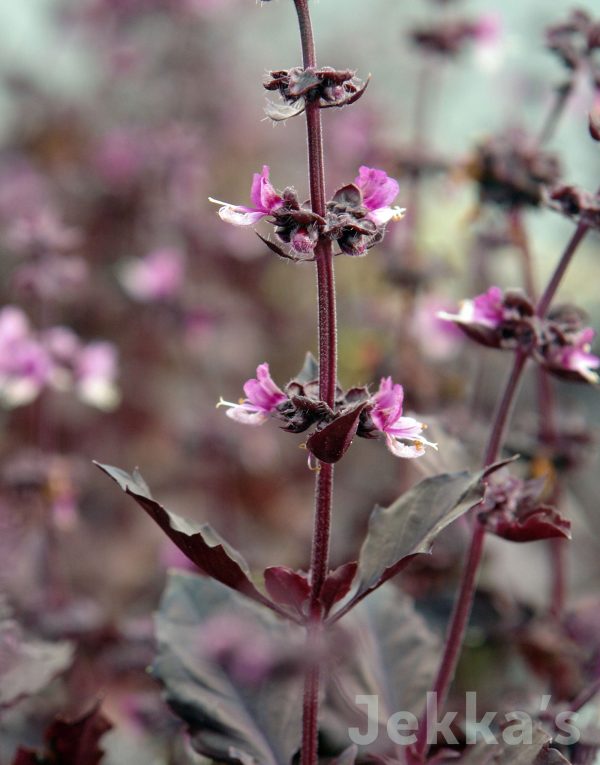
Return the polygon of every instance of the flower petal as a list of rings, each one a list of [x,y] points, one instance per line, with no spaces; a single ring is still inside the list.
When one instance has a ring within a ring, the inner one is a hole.
[[[425,446],[423,442],[417,441],[411,444],[397,439],[390,435],[386,435],[386,443],[387,447],[393,455],[401,458],[414,459],[425,455]]]
[[[395,207],[381,207],[381,208],[373,210],[366,216],[367,218],[377,225],[386,225],[390,220],[399,221],[404,217],[405,212],[405,208]]]
[[[363,202],[366,207],[372,211],[388,207],[394,200],[399,192],[399,184],[393,179],[388,177],[384,171],[364,166],[359,167],[359,174],[355,180],[355,184],[359,187],[363,195]]]
[[[261,425],[268,420],[268,416],[266,413],[248,404],[242,404],[238,405],[235,405],[226,410],[226,415],[233,420],[243,424],[255,426]]]
[[[226,205],[221,207],[218,213],[220,218],[224,221],[233,225],[240,226],[249,226],[255,224],[264,217],[267,213],[259,211],[243,206],[238,206]]]

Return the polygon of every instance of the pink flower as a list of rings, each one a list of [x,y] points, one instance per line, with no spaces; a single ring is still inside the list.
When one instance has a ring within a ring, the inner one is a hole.
[[[448,360],[456,356],[464,339],[464,334],[460,328],[453,323],[440,319],[439,313],[445,309],[451,307],[446,299],[434,294],[430,293],[422,296],[416,302],[412,319],[410,325],[411,334],[420,345],[423,353],[429,358],[438,362]]]
[[[571,344],[558,347],[553,346],[550,351],[546,363],[551,370],[556,371],[564,370],[578,374],[585,380],[594,384],[600,382],[600,376],[592,370],[600,368],[600,358],[590,352],[595,335],[594,328],[586,327],[576,334]]]
[[[422,435],[425,425],[410,417],[402,416],[404,391],[401,385],[393,383],[391,377],[382,378],[378,391],[371,399],[373,406],[370,415],[376,427],[385,434],[387,447],[396,456],[406,458],[414,458],[423,456],[427,445],[437,450],[437,445],[426,440]]]
[[[399,184],[393,179],[389,178],[384,171],[362,166],[359,169],[359,174],[353,183],[361,190],[364,206],[370,211],[366,217],[377,225],[384,225],[391,220],[400,220],[405,212],[404,208],[390,206],[399,193]]]
[[[459,314],[452,314],[442,311],[437,314],[439,318],[461,324],[477,324],[495,330],[504,320],[505,314],[504,293],[500,287],[492,286],[486,292],[472,299],[461,301]]]
[[[34,400],[49,380],[52,370],[51,359],[45,349],[34,337],[28,320],[22,309],[9,305],[0,310],[0,403],[10,408],[27,404]]]
[[[133,259],[124,264],[120,276],[121,282],[128,293],[137,300],[147,302],[166,300],[176,297],[181,290],[183,283],[184,272],[183,267],[183,257],[180,251],[174,248],[163,248],[152,251],[142,259]]]
[[[257,377],[248,380],[243,387],[246,397],[237,404],[220,400],[217,406],[225,406],[229,407],[226,413],[228,417],[244,424],[255,425],[263,424],[282,402],[289,400],[286,394],[275,384],[270,375],[268,363],[263,363],[256,368]]]
[[[262,169],[262,174],[254,173],[251,191],[251,200],[253,207],[243,206],[237,206],[211,198],[208,200],[214,203],[222,205],[219,211],[219,216],[226,222],[239,226],[253,225],[266,216],[272,213],[283,205],[283,201],[269,180],[269,167],[265,165]]]

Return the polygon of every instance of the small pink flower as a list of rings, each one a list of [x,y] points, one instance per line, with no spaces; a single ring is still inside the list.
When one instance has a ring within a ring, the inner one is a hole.
[[[502,322],[505,316],[504,295],[502,289],[496,286],[491,286],[487,292],[470,299],[461,302],[459,314],[452,314],[442,311],[437,314],[439,318],[461,324],[477,324],[495,330]]]
[[[220,400],[217,406],[225,406],[229,407],[226,413],[228,417],[244,424],[255,425],[263,424],[276,409],[278,405],[288,400],[286,394],[275,384],[270,375],[268,363],[263,363],[256,368],[257,377],[248,380],[244,385],[243,390],[247,397],[236,404]]]
[[[174,298],[179,294],[183,285],[184,270],[183,265],[183,257],[180,251],[174,248],[162,248],[153,251],[141,259],[131,260],[124,264],[120,276],[121,283],[130,295],[135,299],[143,302],[162,301]]]
[[[576,373],[587,381],[595,384],[600,382],[600,376],[592,370],[600,368],[600,358],[590,352],[595,333],[594,328],[588,327],[581,330],[576,336],[572,344],[567,345],[553,349],[547,362],[548,366],[554,370],[564,370]]]
[[[226,222],[239,226],[253,225],[263,218],[272,213],[283,205],[283,199],[277,192],[269,180],[269,167],[264,165],[261,173],[254,173],[251,191],[251,200],[253,207],[243,206],[237,206],[211,198],[208,200],[214,203],[222,205],[219,211],[219,216]]]
[[[378,391],[371,399],[373,406],[370,415],[376,427],[385,434],[387,447],[396,456],[406,458],[414,458],[423,456],[427,445],[437,450],[437,445],[426,440],[422,435],[425,425],[410,417],[402,416],[404,391],[401,385],[393,383],[391,377],[382,378]]]
[[[364,206],[370,211],[367,218],[377,225],[384,225],[391,220],[398,220],[402,218],[405,212],[404,208],[390,206],[399,193],[399,184],[393,179],[389,178],[384,171],[362,166],[359,169],[359,174],[355,179],[354,183],[362,192]]]

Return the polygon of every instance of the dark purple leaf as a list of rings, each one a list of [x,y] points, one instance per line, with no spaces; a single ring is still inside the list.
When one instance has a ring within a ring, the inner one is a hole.
[[[334,463],[340,460],[350,446],[357,430],[361,413],[368,402],[362,402],[357,405],[321,429],[314,432],[307,440],[307,447],[318,460],[327,463]]]
[[[343,608],[344,612],[354,603],[395,575],[414,555],[430,553],[434,539],[447,526],[482,500],[484,491],[483,478],[506,463],[504,462],[474,473],[467,471],[440,474],[425,479],[406,492],[395,502],[387,508],[375,507],[370,517],[368,532],[360,552],[354,592],[350,601]]]
[[[267,568],[264,572],[264,580],[267,591],[273,600],[279,603],[291,606],[302,613],[302,606],[306,601],[310,594],[310,585],[307,579],[306,575],[299,573],[285,566],[273,566]]]
[[[513,542],[529,542],[553,538],[571,538],[570,527],[570,521],[560,514],[555,508],[548,506],[540,506],[524,515],[511,518],[500,515],[490,514],[485,521],[486,529],[497,536]]]
[[[342,565],[329,573],[323,585],[320,595],[320,600],[326,615],[333,606],[333,605],[347,595],[352,584],[358,565],[357,561],[353,561]]]
[[[108,475],[129,495],[133,497],[136,501],[161,528],[175,544],[204,574],[249,597],[265,605],[270,603],[257,589],[251,581],[248,565],[240,553],[225,542],[209,524],[198,524],[168,511],[153,499],[145,482],[137,470],[131,475],[116,467],[94,463]]]

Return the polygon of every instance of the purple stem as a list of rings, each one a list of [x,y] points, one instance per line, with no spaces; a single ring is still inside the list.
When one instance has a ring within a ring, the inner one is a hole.
[[[576,81],[576,73],[574,73],[570,81],[564,85],[557,88],[555,94],[554,101],[536,141],[537,146],[540,147],[553,137],[554,133],[568,101],[573,92]]]
[[[451,618],[444,648],[443,656],[433,689],[436,695],[438,710],[443,708],[453,679],[464,638],[474,596],[477,575],[484,547],[485,529],[477,520],[474,524],[471,542],[454,610]],[[486,467],[496,460],[504,439],[504,435],[527,357],[526,353],[517,352],[509,378],[496,412],[483,463]],[[536,307],[536,315],[544,316],[577,249],[588,229],[587,225],[580,223],[562,255],[553,274]],[[424,758],[427,748],[427,733],[429,713],[427,709],[420,722],[415,749],[418,756]]]
[[[316,651],[323,625],[323,616],[319,600],[321,589],[329,568],[329,553],[333,484],[333,465],[321,463],[316,482],[315,510],[310,572],[311,580],[310,613],[307,634],[308,656],[314,656],[314,661],[310,662],[305,675],[303,701],[303,721],[301,765],[318,765],[318,726],[320,670]],[[319,371],[319,395],[330,407],[334,408],[337,376],[336,310],[332,247],[330,240],[320,239],[315,249],[318,301]],[[310,197],[312,210],[323,218],[326,212],[326,203],[322,130],[320,108],[317,101],[307,101],[305,110],[307,133]],[[299,24],[304,69],[316,67],[316,55],[308,0],[294,0]]]
[[[445,704],[461,650],[474,596],[477,575],[484,547],[485,529],[484,525],[475,520],[467,559],[446,638],[443,656],[433,688],[438,709],[442,709]],[[504,392],[496,411],[483,462],[484,467],[491,465],[497,458],[503,441],[505,432],[527,358],[527,353],[517,352]],[[424,755],[427,747],[427,735],[430,712],[428,708],[420,722],[415,749],[420,756]]]
[[[589,228],[585,223],[580,223],[568,244],[546,288],[537,305],[536,312],[538,316],[543,317],[546,313],[552,300],[579,245],[585,236]]]

